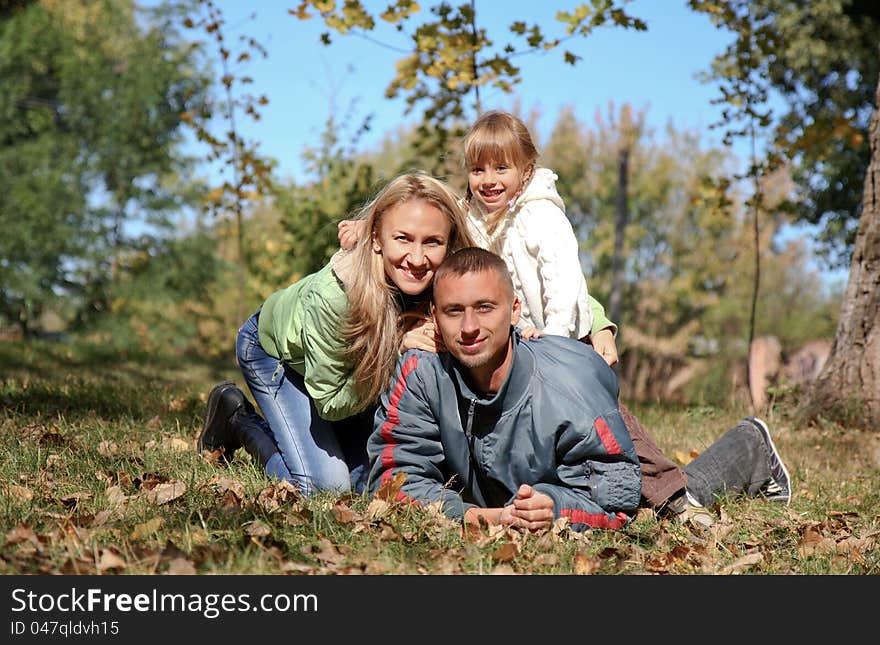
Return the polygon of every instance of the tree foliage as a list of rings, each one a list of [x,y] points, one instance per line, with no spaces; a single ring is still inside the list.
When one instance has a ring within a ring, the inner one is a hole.
[[[422,14],[421,6],[413,0],[399,0],[388,4],[383,12],[370,13],[359,0],[347,0],[340,4],[333,0],[303,0],[291,14],[302,20],[313,18],[316,11],[328,29],[341,35],[356,34],[370,36],[376,28],[378,18],[406,35],[410,49],[398,49],[402,55],[397,63],[396,72],[386,89],[388,99],[404,95],[408,114],[419,105],[423,107],[417,142],[419,152],[434,163],[428,169],[436,174],[447,175],[451,169],[444,164],[451,142],[463,134],[461,123],[469,116],[470,110],[481,112],[480,89],[489,86],[511,94],[521,78],[521,69],[513,61],[524,54],[559,50],[565,64],[574,65],[581,58],[568,46],[570,39],[587,36],[596,28],[613,25],[640,30],[646,29],[644,22],[627,14],[622,8],[629,0],[595,0],[575,5],[568,11],[558,10],[552,33],[545,33],[545,26],[512,19],[505,32],[500,29],[491,33],[480,21],[477,2],[473,0],[456,5],[444,2],[432,5],[428,11],[433,15],[417,23]],[[321,40],[327,46],[333,42],[329,31],[323,34]]]
[[[830,264],[847,267],[860,214],[862,182],[869,160],[867,133],[873,105],[873,93],[880,68],[880,9],[876,3],[859,0],[688,0],[693,9],[707,14],[719,28],[729,29],[736,38],[714,61],[705,80],[721,82],[722,100],[728,104],[725,120],[735,123],[737,118],[756,117],[762,125],[774,125],[774,151],[790,163],[799,201],[797,215],[802,221],[820,226],[819,249]],[[770,91],[775,91],[784,99],[787,112],[774,116],[765,103]]]
[[[142,21],[131,0],[110,0],[100,3],[44,0],[15,4],[0,16],[0,70],[5,90],[0,97],[0,212],[5,226],[0,271],[3,275],[0,308],[7,319],[18,320],[23,327],[58,296],[81,298],[92,311],[106,311],[110,299],[104,287],[112,280],[115,263],[128,239],[131,224],[166,226],[168,213],[179,210],[182,202],[168,178],[182,171],[186,159],[176,151],[181,139],[181,115],[204,90],[206,79],[194,63],[192,52],[173,30],[159,22]]]

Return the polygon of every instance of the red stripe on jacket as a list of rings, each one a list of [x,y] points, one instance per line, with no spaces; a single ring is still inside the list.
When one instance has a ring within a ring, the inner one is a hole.
[[[617,512],[612,520],[609,518],[607,513],[589,513],[585,511],[577,509],[563,508],[560,514],[563,517],[568,517],[572,523],[585,524],[592,527],[597,528],[617,529],[623,527],[628,521],[628,516],[622,512]]]
[[[602,417],[598,417],[595,422],[594,426],[606,450],[609,455],[621,454],[621,449],[608,425]]]
[[[394,463],[393,450],[398,443],[392,435],[393,428],[399,424],[399,403],[406,389],[406,380],[409,374],[417,367],[418,359],[417,355],[412,355],[403,363],[400,376],[395,384],[390,397],[386,420],[381,427],[380,433],[385,445],[381,454],[381,462],[384,469],[381,480],[384,484],[391,480]]]

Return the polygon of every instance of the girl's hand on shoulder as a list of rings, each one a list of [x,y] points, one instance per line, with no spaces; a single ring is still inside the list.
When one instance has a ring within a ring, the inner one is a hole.
[[[609,366],[615,365],[619,360],[618,352],[613,332],[608,328],[596,332],[591,337],[591,342],[595,351],[604,359]]]
[[[401,341],[400,350],[401,354],[410,349],[419,349],[436,353],[446,350],[431,318],[421,318],[412,323],[404,332]]]
[[[343,250],[350,250],[354,248],[361,237],[366,223],[364,220],[343,220],[338,223],[338,238],[340,246]]]
[[[543,334],[543,332],[537,328],[532,326],[528,326],[521,328],[520,332],[523,339],[527,340],[531,340],[536,338],[540,338]]]

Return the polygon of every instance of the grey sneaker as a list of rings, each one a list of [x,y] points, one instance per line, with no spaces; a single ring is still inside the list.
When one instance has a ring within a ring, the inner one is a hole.
[[[711,510],[703,506],[686,490],[682,490],[669,499],[658,511],[658,515],[663,518],[671,518],[676,522],[682,524],[689,522],[708,528],[714,524],[714,518]]]
[[[791,497],[791,482],[789,474],[772,440],[768,427],[764,421],[756,417],[748,417],[743,419],[759,430],[766,444],[769,460],[771,479],[760,492],[769,500],[789,505]]]
[[[715,520],[713,513],[709,508],[703,506],[688,492],[683,496],[685,502],[684,509],[678,514],[678,520],[683,523],[688,522],[698,525],[704,528],[709,528],[714,524]]]

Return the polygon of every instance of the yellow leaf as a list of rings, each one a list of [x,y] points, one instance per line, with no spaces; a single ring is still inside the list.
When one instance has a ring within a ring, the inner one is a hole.
[[[695,457],[699,455],[698,451],[691,450],[688,454],[681,451],[675,450],[674,455],[675,459],[682,465],[686,465],[690,463]]]
[[[177,437],[174,437],[163,440],[163,447],[170,452],[177,452],[179,453],[191,451],[191,443]]]
[[[165,520],[161,517],[156,517],[152,519],[136,525],[131,534],[131,538],[135,540],[139,540],[149,536],[156,532],[163,524]]]
[[[3,489],[5,494],[21,503],[30,501],[33,497],[33,493],[29,488],[16,485],[3,486]]]

